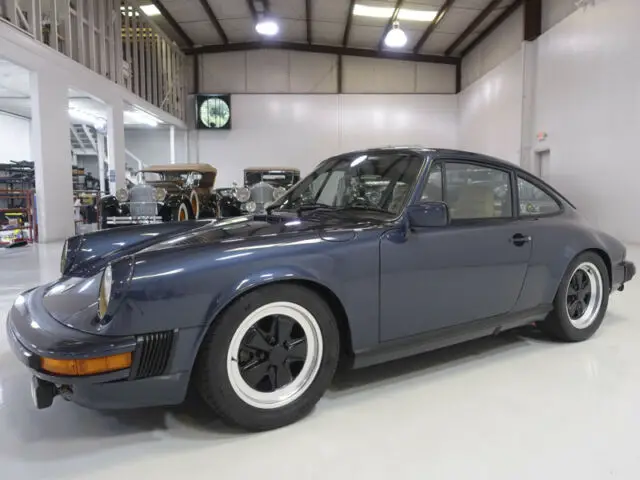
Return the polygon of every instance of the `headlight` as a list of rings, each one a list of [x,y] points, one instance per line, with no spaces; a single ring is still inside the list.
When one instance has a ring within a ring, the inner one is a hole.
[[[167,192],[167,190],[163,188],[156,188],[154,194],[155,192],[155,198],[158,202],[162,202],[166,198]]]
[[[116,191],[116,199],[120,202],[125,202],[129,199],[129,194],[126,188],[122,188]]]
[[[105,317],[111,297],[112,285],[112,270],[109,264],[105,269],[102,278],[100,286],[99,295],[99,308],[98,315],[101,320]]]
[[[245,187],[241,187],[237,189],[236,188],[235,194],[236,198],[242,203],[247,202],[251,197],[251,193],[249,189]]]
[[[256,203],[252,201],[248,201],[250,202],[245,203],[244,208],[250,213],[251,213],[255,212],[256,208]]]
[[[68,241],[65,241],[63,246],[60,263],[60,270],[61,274],[64,274],[65,267],[66,267],[68,251]]]
[[[276,187],[273,192],[273,196],[274,200],[276,200],[283,196],[286,192],[286,189],[283,187]]]

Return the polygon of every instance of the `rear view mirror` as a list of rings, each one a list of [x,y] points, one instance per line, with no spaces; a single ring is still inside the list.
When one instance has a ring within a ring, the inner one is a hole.
[[[408,218],[411,227],[443,227],[449,224],[450,217],[447,205],[442,202],[422,202],[418,204],[410,205],[407,209]]]

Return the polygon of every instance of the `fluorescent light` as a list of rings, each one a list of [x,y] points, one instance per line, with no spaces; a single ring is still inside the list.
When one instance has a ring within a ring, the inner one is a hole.
[[[148,125],[154,127],[160,123],[158,119],[154,116],[143,111],[135,109],[137,110],[124,111],[125,114],[128,118],[129,124],[141,124]]]
[[[392,29],[388,32],[385,38],[384,42],[387,47],[394,48],[400,48],[405,46],[407,42],[407,37],[404,31],[399,27],[399,23],[395,22]]]
[[[147,5],[141,5],[140,8],[146,16],[156,16],[161,14],[161,13],[155,5],[151,4]]]
[[[273,36],[277,34],[279,30],[279,26],[274,20],[268,19],[262,19],[257,23],[255,28],[257,32],[261,35],[269,36]]]
[[[81,122],[85,124],[92,125],[97,129],[103,129],[106,125],[106,119],[87,111],[79,109],[75,107],[69,107],[68,110],[70,117],[77,121]]]
[[[353,15],[367,17],[388,19],[392,17],[394,11],[394,7],[380,7],[358,4],[354,4]],[[437,11],[426,10],[400,9],[397,18],[399,20],[429,22],[433,21],[437,14]]]

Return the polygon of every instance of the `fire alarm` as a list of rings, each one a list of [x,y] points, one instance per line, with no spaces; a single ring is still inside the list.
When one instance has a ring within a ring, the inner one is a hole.
[[[538,132],[537,136],[537,140],[540,142],[545,141],[547,137],[547,133],[545,132]]]

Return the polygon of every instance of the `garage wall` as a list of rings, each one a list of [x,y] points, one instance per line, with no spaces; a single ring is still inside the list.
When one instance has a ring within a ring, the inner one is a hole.
[[[242,95],[232,95],[232,129],[228,131],[190,131],[199,163],[213,163],[219,170],[218,185],[230,185],[233,181],[241,182],[243,169],[249,166],[272,165],[295,166],[305,175],[320,161],[332,155],[346,151],[376,146],[402,144],[453,147],[457,146],[457,101],[455,95],[302,95],[288,94]]]
[[[337,56],[333,55],[273,50],[257,50],[253,51],[215,54],[204,54],[199,56],[200,71],[200,92],[205,93],[338,93]],[[455,66],[353,57],[343,57],[343,72],[342,93],[455,93]]]
[[[461,83],[462,89],[466,88],[505,61],[510,58],[521,48],[522,40],[524,38],[523,23],[523,7],[520,7],[488,37],[463,58],[462,62]]]
[[[125,129],[125,149],[129,151],[147,165],[160,164],[169,164],[171,159],[170,146],[170,129],[160,127],[156,128]],[[175,135],[176,163],[187,163],[187,156],[184,131],[176,129]],[[137,169],[138,164],[130,157],[126,154],[126,162],[129,167]]]
[[[6,163],[12,161],[31,161],[30,144],[30,120],[1,112],[0,113],[0,163]]]
[[[520,162],[523,83],[523,49],[519,49],[516,53],[465,89],[458,95],[459,107],[459,144],[462,149],[490,155],[519,164]]]
[[[637,140],[640,129],[640,64],[636,53],[640,50],[640,29],[637,22],[640,17],[640,2],[636,0],[599,0],[595,6],[578,10],[548,31],[538,41],[535,131],[547,132],[548,136],[545,142],[535,142],[538,149],[549,148],[552,182],[565,193],[594,221],[605,230],[629,242],[640,242],[640,223],[638,219],[640,164],[637,160]]]

